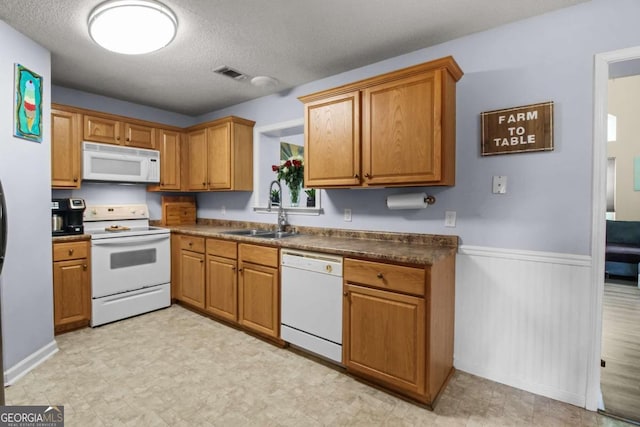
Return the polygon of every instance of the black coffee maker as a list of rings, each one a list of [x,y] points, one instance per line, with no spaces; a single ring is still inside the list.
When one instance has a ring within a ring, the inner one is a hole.
[[[52,236],[58,236],[78,234],[83,234],[84,230],[83,225],[83,213],[86,207],[83,199],[73,198],[65,199],[52,199],[51,205],[52,225]]]

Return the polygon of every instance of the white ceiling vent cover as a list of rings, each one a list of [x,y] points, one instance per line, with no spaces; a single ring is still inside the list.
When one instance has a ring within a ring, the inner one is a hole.
[[[239,80],[240,81],[245,80],[249,77],[248,76],[238,71],[231,68],[232,67],[225,66],[223,65],[213,70],[213,72],[226,76],[235,80]]]

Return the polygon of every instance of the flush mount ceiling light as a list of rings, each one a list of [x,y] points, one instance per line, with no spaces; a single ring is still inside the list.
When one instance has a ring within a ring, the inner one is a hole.
[[[133,55],[153,52],[169,44],[175,38],[177,27],[177,20],[175,14],[163,4],[153,0],[112,0],[99,4],[90,14],[88,20],[89,34],[96,43],[108,50],[119,53]]]
[[[269,88],[276,87],[278,84],[278,80],[272,77],[268,76],[256,76],[251,79],[251,84],[257,87],[264,88]]]

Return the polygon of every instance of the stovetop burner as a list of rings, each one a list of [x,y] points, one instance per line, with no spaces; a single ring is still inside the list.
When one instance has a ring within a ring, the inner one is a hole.
[[[170,233],[170,229],[149,226],[149,220],[148,209],[146,205],[104,205],[100,206],[87,206],[84,217],[84,222],[85,232],[91,235],[93,239],[115,238],[155,234],[166,234]]]

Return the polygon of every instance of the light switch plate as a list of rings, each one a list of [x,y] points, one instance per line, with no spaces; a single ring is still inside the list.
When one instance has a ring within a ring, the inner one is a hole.
[[[351,209],[344,209],[344,221],[347,222],[351,222],[352,220],[352,214]]]
[[[493,176],[493,191],[492,189],[493,194],[506,194],[507,190],[507,176]]]

